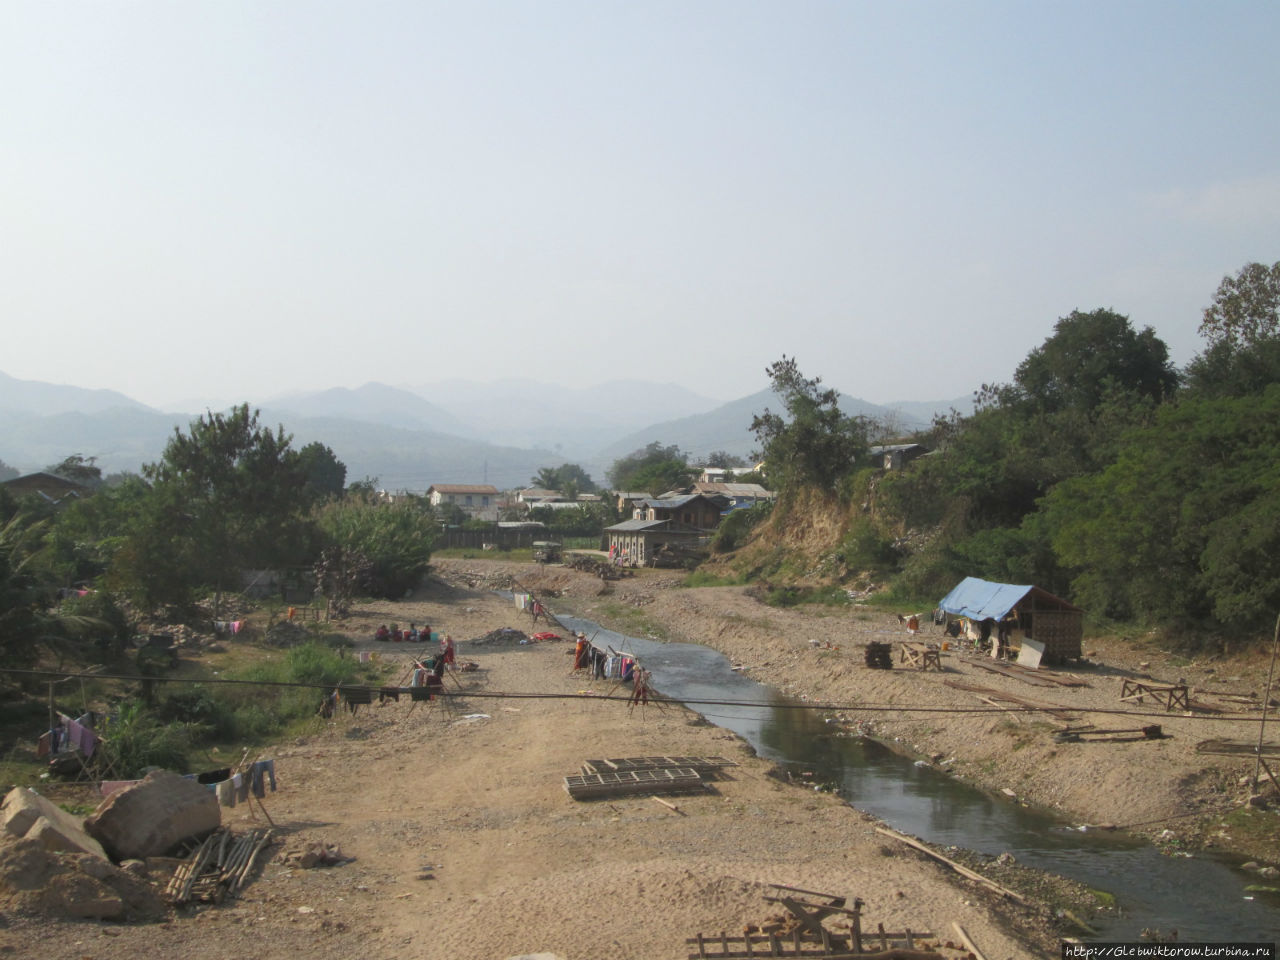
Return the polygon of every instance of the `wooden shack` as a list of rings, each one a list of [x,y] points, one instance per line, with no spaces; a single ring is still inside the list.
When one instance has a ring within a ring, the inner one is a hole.
[[[939,609],[951,616],[965,618],[980,624],[1005,625],[1012,646],[1019,646],[1022,639],[1031,639],[1045,645],[1044,659],[1050,663],[1080,658],[1082,652],[1083,610],[1036,586],[1003,584],[967,576],[939,604]]]

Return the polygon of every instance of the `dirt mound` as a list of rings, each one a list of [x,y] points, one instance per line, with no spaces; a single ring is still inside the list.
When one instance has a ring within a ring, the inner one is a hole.
[[[156,891],[146,880],[91,855],[53,852],[30,840],[19,840],[0,845],[0,908],[7,912],[65,919],[89,918],[128,921],[156,921],[166,918],[168,908]]]
[[[474,638],[468,641],[471,644],[479,645],[490,644],[503,644],[507,645],[529,643],[529,635],[515,628],[509,627],[503,627],[492,631],[480,637]]]

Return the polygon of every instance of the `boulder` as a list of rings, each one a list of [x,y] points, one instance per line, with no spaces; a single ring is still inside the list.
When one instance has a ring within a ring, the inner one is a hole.
[[[167,771],[154,771],[136,784],[113,793],[85,821],[85,830],[100,843],[113,860],[140,859],[164,854],[186,839],[206,835],[221,825],[221,810],[214,793],[206,786]]]
[[[5,831],[16,838],[29,837],[36,840],[44,849],[87,853],[105,860],[106,853],[100,844],[85,831],[81,819],[67,812],[29,788],[15,787],[5,798],[0,810],[0,823]]]
[[[106,863],[106,853],[99,843],[78,827],[69,828],[64,824],[54,822],[45,817],[37,819],[25,837],[38,843],[46,850],[74,853],[86,853]]]

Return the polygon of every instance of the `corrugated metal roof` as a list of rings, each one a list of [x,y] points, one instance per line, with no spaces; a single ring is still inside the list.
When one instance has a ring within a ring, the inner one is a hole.
[[[443,493],[466,494],[484,494],[497,495],[499,491],[492,485],[441,484],[440,484],[434,484],[428,488],[428,493],[432,491]]]
[[[660,509],[676,509],[687,504],[691,501],[703,496],[702,494],[688,494],[674,497],[658,499],[651,498],[644,501],[644,505]]]
[[[663,527],[668,525],[670,521],[666,520],[657,520],[631,519],[605,528],[605,532],[637,532],[659,527]]]
[[[717,493],[737,497],[771,498],[773,494],[761,485],[752,483],[718,482],[700,482],[695,485],[700,493]]]
[[[1039,598],[1048,600],[1068,609],[1078,609],[1069,603],[1033,585],[1014,585],[991,582],[968,576],[959,584],[939,603],[939,607],[946,612],[976,620],[1001,619],[1028,594],[1034,592]]]

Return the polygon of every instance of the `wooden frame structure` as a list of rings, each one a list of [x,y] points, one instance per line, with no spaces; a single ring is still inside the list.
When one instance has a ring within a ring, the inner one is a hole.
[[[917,641],[900,641],[900,662],[908,666],[914,667],[922,671],[932,668],[941,672],[940,650],[935,646],[925,642]]]
[[[804,957],[825,960],[938,960],[938,953],[916,949],[916,941],[932,938],[931,932],[887,932],[881,923],[875,933],[864,933],[861,924],[862,900],[855,898],[852,907],[846,906],[846,898],[774,883],[764,898],[765,902],[783,905],[797,923],[787,932],[772,930],[749,931],[732,937],[722,930],[718,935],[698,935],[685,941],[698,951],[688,953],[689,960],[740,958]],[[848,919],[849,933],[832,932],[822,925],[822,920],[836,914]]]
[[[1159,684],[1146,681],[1140,681],[1127,678],[1123,680],[1120,698],[1121,702],[1132,702],[1143,703],[1145,697],[1149,696],[1158,702],[1163,702],[1166,712],[1171,712],[1175,709],[1190,711],[1188,686],[1184,683],[1174,684]]]

